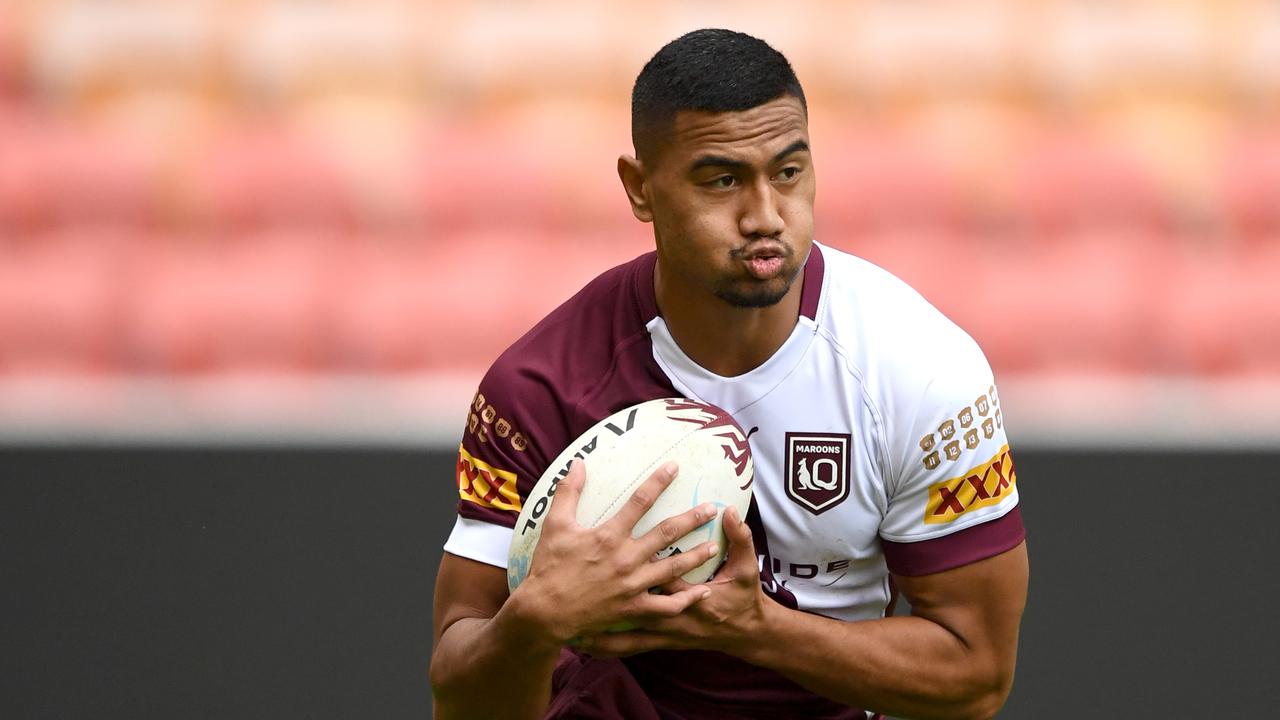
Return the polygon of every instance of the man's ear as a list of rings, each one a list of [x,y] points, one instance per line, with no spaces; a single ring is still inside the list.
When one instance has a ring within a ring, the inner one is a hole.
[[[627,155],[623,155],[618,158],[617,166],[618,174],[628,198],[634,216],[639,220],[647,223],[653,221],[653,214],[642,164],[637,158]]]

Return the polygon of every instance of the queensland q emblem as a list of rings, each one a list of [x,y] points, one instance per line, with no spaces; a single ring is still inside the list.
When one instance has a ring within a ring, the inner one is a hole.
[[[786,433],[787,480],[786,489],[787,495],[795,502],[816,515],[826,511],[843,501],[849,495],[849,476],[851,436],[847,434],[823,433]]]

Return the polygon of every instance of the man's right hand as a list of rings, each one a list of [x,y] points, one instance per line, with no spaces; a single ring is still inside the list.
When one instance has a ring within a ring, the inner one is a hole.
[[[648,477],[614,516],[593,529],[581,526],[576,520],[577,508],[586,476],[585,463],[575,459],[568,474],[559,484],[526,578],[510,596],[507,609],[530,634],[530,639],[551,650],[583,635],[598,633],[623,622],[642,624],[646,619],[673,617],[710,593],[706,584],[688,585],[669,595],[648,592],[699,566],[719,551],[714,542],[704,542],[690,551],[655,560],[656,554],[699,526],[713,519],[716,511],[709,503],[664,520],[639,538],[632,538],[633,528],[677,475],[676,464],[668,463]]]

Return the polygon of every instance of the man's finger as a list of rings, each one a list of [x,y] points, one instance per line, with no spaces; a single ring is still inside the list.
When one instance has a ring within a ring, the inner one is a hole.
[[[719,547],[713,542],[704,542],[686,552],[674,554],[647,564],[638,569],[638,576],[642,587],[649,588],[678,580],[686,573],[698,567],[716,555]],[[676,589],[676,594],[691,586]]]
[[[638,539],[640,550],[648,557],[671,547],[679,540],[689,533],[714,519],[716,512],[715,506],[710,503],[704,503],[682,513],[663,520]],[[634,523],[627,527],[627,532],[630,533]]]
[[[677,593],[692,586],[692,585],[683,579],[678,577],[662,584],[656,587],[661,594],[669,595]]]
[[[750,529],[733,506],[725,511],[723,526],[728,545],[727,559],[724,565],[716,575],[714,581],[758,582],[759,570]]]
[[[585,462],[580,458],[574,458],[571,462],[569,472],[557,483],[550,507],[547,512],[547,525],[571,525],[576,523],[577,509],[586,476]]]
[[[651,474],[633,493],[618,511],[605,525],[628,536],[638,521],[653,505],[656,500],[675,478],[678,472],[676,463],[668,461]]]
[[[671,595],[651,594],[645,594],[637,600],[638,611],[629,615],[634,617],[671,618],[679,615],[691,606],[710,596],[711,590],[704,583],[690,586]]]

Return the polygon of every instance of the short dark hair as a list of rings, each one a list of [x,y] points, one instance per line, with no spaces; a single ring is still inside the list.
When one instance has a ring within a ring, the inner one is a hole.
[[[686,34],[665,45],[646,64],[636,79],[632,95],[632,139],[637,155],[643,158],[652,156],[658,143],[670,130],[679,111],[727,112],[748,110],[786,95],[797,98],[807,113],[807,106],[801,85],[787,59],[764,41],[746,34],[724,29],[701,29]]]

